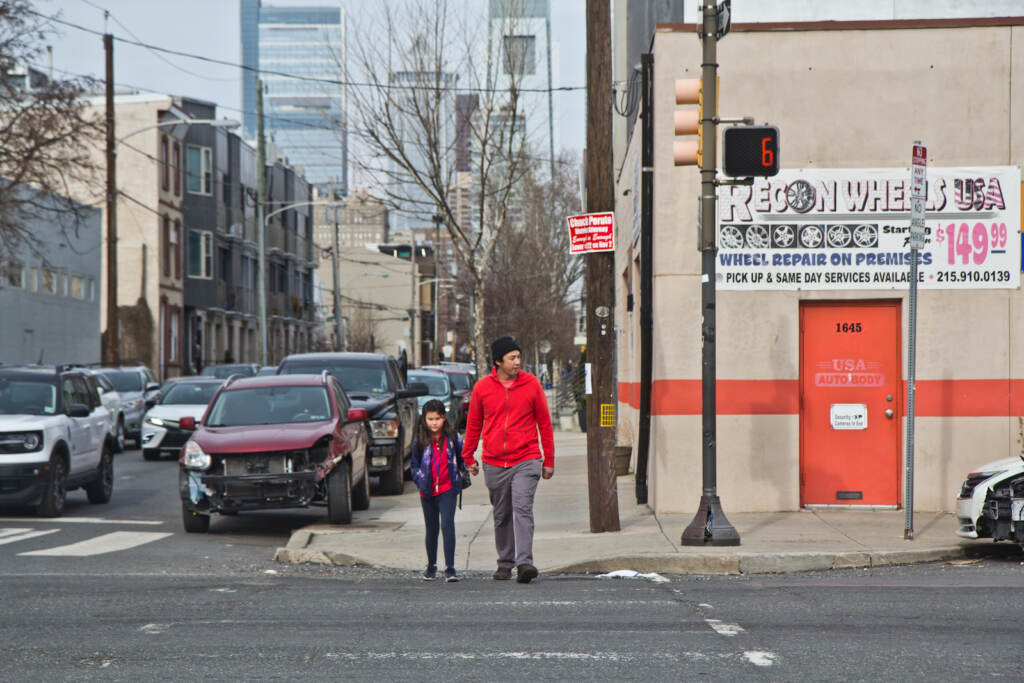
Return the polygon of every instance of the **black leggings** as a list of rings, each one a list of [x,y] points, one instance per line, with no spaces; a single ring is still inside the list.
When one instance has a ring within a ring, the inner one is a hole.
[[[437,551],[439,530],[443,532],[446,569],[454,569],[455,563],[455,533],[454,518],[457,499],[457,494],[453,488],[439,495],[428,497],[421,497],[421,503],[424,515],[426,530],[425,537],[428,565],[435,568],[437,564]]]

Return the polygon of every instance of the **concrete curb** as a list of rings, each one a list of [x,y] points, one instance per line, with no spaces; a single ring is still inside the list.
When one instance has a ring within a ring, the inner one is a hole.
[[[790,573],[848,568],[892,566],[941,561],[960,558],[967,554],[962,545],[941,548],[864,552],[737,553],[725,554],[664,554],[617,556],[584,561],[543,569],[546,574],[559,574],[603,573],[621,569],[631,569],[636,571],[686,575],[734,575]],[[304,563],[345,567],[388,568],[358,557],[338,552],[285,547],[277,549],[273,559],[278,562],[296,564]],[[294,539],[289,545],[308,544],[308,538]]]

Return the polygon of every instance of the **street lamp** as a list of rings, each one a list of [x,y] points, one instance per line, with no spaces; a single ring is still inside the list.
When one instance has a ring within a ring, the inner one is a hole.
[[[305,206],[312,206],[329,207],[343,205],[343,202],[303,201],[287,204],[269,212],[262,213],[259,221],[258,246],[258,260],[259,280],[258,303],[259,310],[258,321],[260,332],[260,363],[265,367],[268,363],[268,343],[266,297],[265,235],[267,222],[272,217],[288,210]],[[337,301],[335,297],[335,307],[337,316]],[[259,169],[262,174],[265,169]],[[262,206],[257,207],[262,211]]]
[[[113,116],[108,114],[107,177],[106,192],[107,196],[107,331],[104,337],[106,345],[103,355],[108,362],[115,363],[120,362],[119,337],[119,322],[117,306],[117,233],[116,210],[118,192],[116,178],[116,165],[119,143],[134,135],[157,128],[181,125],[205,124],[230,129],[238,128],[241,124],[237,121],[230,119],[181,119],[156,123],[139,128],[117,139],[113,139]]]

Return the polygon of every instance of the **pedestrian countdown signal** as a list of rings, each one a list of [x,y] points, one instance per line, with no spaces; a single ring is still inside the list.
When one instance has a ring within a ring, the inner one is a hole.
[[[723,172],[727,177],[764,177],[776,175],[779,171],[779,129],[774,126],[733,126],[723,129]]]

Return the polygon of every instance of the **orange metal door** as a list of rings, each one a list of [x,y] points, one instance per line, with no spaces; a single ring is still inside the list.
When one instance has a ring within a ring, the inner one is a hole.
[[[900,442],[901,407],[900,302],[803,302],[800,311],[801,367],[801,505],[899,505],[901,455]]]

